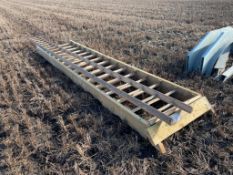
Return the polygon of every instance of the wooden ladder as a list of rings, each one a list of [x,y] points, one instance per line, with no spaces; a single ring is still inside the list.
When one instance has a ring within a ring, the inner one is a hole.
[[[207,99],[199,94],[188,89],[184,88],[166,80],[148,73],[107,56],[73,41],[60,45],[51,44],[41,39],[33,39],[37,52],[53,65],[63,72],[75,82],[93,95],[107,108],[126,122],[133,128],[139,132],[142,136],[150,140],[150,142],[162,152],[166,152],[162,142],[163,140],[201,115],[211,109],[211,107]],[[201,106],[196,109],[200,101]],[[171,128],[167,132],[166,128]],[[161,126],[166,127],[161,129]],[[161,137],[161,132],[163,133]]]

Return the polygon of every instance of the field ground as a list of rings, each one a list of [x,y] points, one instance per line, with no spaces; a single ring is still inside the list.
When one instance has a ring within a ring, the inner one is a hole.
[[[217,83],[210,78],[202,78],[198,75],[185,76],[182,70],[185,63],[184,58],[187,51],[191,49],[204,33],[213,29],[229,25],[233,26],[233,1],[224,1],[210,0],[200,1],[176,0],[164,1],[146,0],[142,1],[136,0],[104,0],[88,1],[74,0],[67,1],[57,0],[17,0],[0,0],[0,174],[7,174],[128,174],[233,174],[233,168],[233,81],[226,84]],[[32,36],[42,37],[50,41],[59,43],[72,39],[121,60],[206,95],[215,108],[217,115],[207,114],[170,138],[165,143],[168,148],[168,154],[161,155],[145,140],[105,108],[88,93],[73,83],[66,77],[36,54],[30,40]]]

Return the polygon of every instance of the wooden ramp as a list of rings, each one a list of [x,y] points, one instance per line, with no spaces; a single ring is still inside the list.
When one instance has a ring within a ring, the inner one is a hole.
[[[163,153],[166,151],[162,143],[162,141],[211,109],[211,106],[205,97],[195,92],[180,86],[161,78],[124,63],[93,50],[73,41],[62,45],[55,45],[39,39],[33,39],[37,52],[49,62],[68,76],[77,84],[97,98],[103,105],[126,122]]]

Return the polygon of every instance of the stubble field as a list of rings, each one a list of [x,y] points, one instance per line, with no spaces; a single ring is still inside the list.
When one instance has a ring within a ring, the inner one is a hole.
[[[194,46],[203,34],[210,30],[229,25],[233,26],[233,1],[207,1],[169,0],[162,1],[146,0],[142,1],[136,0],[89,0],[85,1],[77,0],[64,1],[60,0],[22,0],[0,0],[0,174],[161,174],[233,174],[233,82],[231,81],[226,84],[217,83],[210,78],[202,78],[198,75],[192,75],[186,76],[183,72],[185,54]],[[209,113],[202,117],[168,139],[165,143],[168,148],[168,153],[164,155],[159,154],[151,145],[134,131],[101,105],[96,99],[79,87],[35,53],[35,49],[30,41],[30,37],[41,37],[51,42],[60,43],[73,39],[106,54],[206,95],[216,111],[216,116]]]

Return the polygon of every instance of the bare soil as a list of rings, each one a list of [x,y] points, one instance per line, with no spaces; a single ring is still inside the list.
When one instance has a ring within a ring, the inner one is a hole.
[[[223,84],[214,81],[210,78],[204,78],[197,74],[186,75],[182,72],[185,64],[185,55],[207,31],[229,25],[233,26],[233,1],[217,0],[194,1],[184,0],[157,1],[153,0],[127,0],[123,1],[105,0],[88,1],[74,0],[67,1],[59,0],[25,0],[21,1],[13,0],[0,0],[0,174],[162,174],[233,174],[233,81]],[[60,43],[73,39],[106,54],[157,75],[206,95],[216,111],[216,116],[210,113],[205,115],[165,141],[169,154],[163,155],[159,154],[151,145],[128,126],[101,105],[95,98],[75,84],[68,78],[49,64],[35,52],[35,48],[30,41],[30,37],[42,37],[51,42]]]

